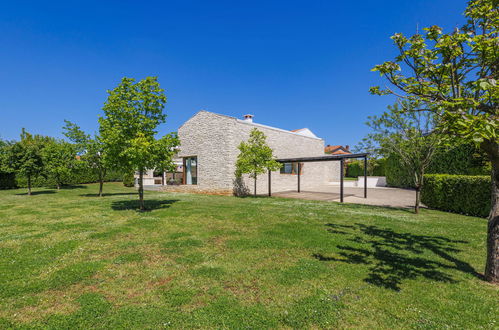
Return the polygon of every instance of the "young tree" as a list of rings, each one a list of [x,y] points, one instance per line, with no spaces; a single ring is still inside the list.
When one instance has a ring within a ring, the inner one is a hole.
[[[236,163],[236,173],[235,171],[236,178],[240,178],[242,174],[248,173],[250,177],[254,179],[254,194],[256,197],[257,189],[257,175],[264,173],[267,171],[274,171],[280,169],[281,164],[274,160],[273,151],[266,143],[266,137],[264,133],[255,128],[250,131],[250,136],[247,142],[242,141],[238,147],[240,151]]]
[[[75,144],[77,152],[80,156],[80,159],[86,163],[97,175],[99,182],[99,191],[98,196],[102,198],[104,180],[107,170],[107,166],[105,158],[104,145],[98,135],[91,136],[87,134],[77,125],[69,121],[65,120],[65,125],[63,128],[64,132],[63,133],[67,138]]]
[[[492,164],[492,185],[491,194],[492,206],[489,218],[487,240],[487,254],[485,276],[488,281],[499,282],[499,88],[498,82],[499,76],[499,0],[474,0],[469,2],[465,12],[467,23],[460,29],[456,29],[451,33],[444,33],[442,27],[434,26],[424,29],[425,33],[407,37],[400,33],[395,34],[392,38],[400,54],[392,61],[388,61],[374,67],[393,87],[372,87],[370,91],[375,94],[382,95],[392,94],[404,99],[421,101],[430,107],[413,110],[441,113],[440,130],[450,135],[472,141],[481,147],[487,154]]]
[[[105,116],[99,118],[101,139],[107,156],[112,166],[122,169],[124,173],[131,171],[137,171],[139,175],[139,193],[140,209],[144,211],[143,184],[143,174],[148,169],[163,169],[174,170],[172,159],[175,153],[175,148],[179,143],[176,133],[170,133],[158,139],[155,138],[157,126],[165,122],[166,117],[163,111],[166,101],[166,97],[158,82],[156,77],[148,77],[136,83],[133,78],[123,78],[120,84],[114,89],[108,92],[109,96],[103,108]]]
[[[9,170],[26,177],[27,181],[28,195],[31,195],[32,181],[33,178],[43,173],[44,168],[43,164],[42,151],[44,147],[48,142],[49,138],[38,135],[33,136],[23,128],[20,141],[12,144],[7,148],[5,158],[5,167]]]
[[[64,141],[60,141],[53,139],[48,141],[42,151],[42,158],[45,174],[53,179],[56,184],[57,190],[60,190],[61,186],[67,181],[71,174],[72,170],[74,170],[76,159],[76,151],[73,145]]]
[[[368,135],[367,139],[372,142],[370,145],[376,145],[378,153],[387,157],[393,154],[398,156],[404,169],[411,174],[413,184],[416,189],[415,214],[419,213],[420,201],[420,192],[424,183],[424,175],[426,170],[430,164],[435,151],[441,139],[435,130],[436,124],[433,113],[425,112],[405,111],[415,107],[407,102],[402,102],[404,110],[401,110],[398,104],[388,107],[389,111],[385,112],[380,116],[369,117],[370,121],[366,124],[374,131]]]

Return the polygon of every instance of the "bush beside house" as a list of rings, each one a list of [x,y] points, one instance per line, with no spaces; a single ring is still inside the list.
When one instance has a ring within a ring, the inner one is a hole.
[[[491,183],[490,177],[486,176],[450,175],[446,174],[429,174],[424,176],[425,182],[422,191],[422,202],[430,208],[474,216],[487,217],[490,211],[491,205],[490,195]]]

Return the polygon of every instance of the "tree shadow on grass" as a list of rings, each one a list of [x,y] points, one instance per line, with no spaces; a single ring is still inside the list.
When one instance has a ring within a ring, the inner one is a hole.
[[[118,196],[133,195],[137,195],[137,192],[129,192],[127,193],[104,193],[103,192],[102,197],[111,196]],[[85,197],[99,197],[99,194],[97,193],[90,193],[88,194],[81,194],[78,196]]]
[[[144,200],[145,210],[141,211],[139,208],[139,200],[126,200],[116,201],[112,202],[111,207],[114,210],[134,210],[138,212],[146,212],[158,209],[168,208],[172,204],[180,200],[167,200],[147,199],[149,200]]]
[[[42,190],[40,191],[33,191],[32,190],[31,195],[36,195],[53,194],[57,192],[53,190]],[[18,193],[15,195],[24,196],[29,194],[26,192],[22,193]]]
[[[455,254],[461,251],[455,246],[469,242],[462,240],[454,240],[441,236],[419,235],[408,233],[398,233],[391,229],[357,223],[353,225],[326,224],[329,232],[335,235],[347,235],[351,241],[357,243],[356,245],[338,245],[339,257],[329,257],[322,254],[313,254],[313,257],[321,261],[330,262],[342,262],[352,264],[362,264],[369,265],[369,272],[365,281],[371,284],[400,292],[402,281],[422,277],[435,281],[453,283],[458,282],[449,274],[449,270],[457,270],[481,278],[480,274],[469,264],[456,258]],[[429,252],[433,253],[432,257],[422,256]]]

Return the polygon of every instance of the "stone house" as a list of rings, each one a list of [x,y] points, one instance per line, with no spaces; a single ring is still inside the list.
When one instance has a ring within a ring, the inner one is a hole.
[[[233,194],[235,187],[240,187],[236,182],[234,173],[236,160],[239,153],[238,145],[249,138],[250,132],[255,127],[266,135],[268,145],[272,148],[276,158],[324,156],[324,140],[319,138],[308,129],[303,129],[292,131],[285,130],[255,123],[252,115],[247,115],[242,119],[214,113],[202,110],[197,113],[183,124],[178,130],[181,145],[177,161],[178,165],[182,170],[182,186],[167,186],[167,190],[200,191],[227,194]],[[338,180],[340,171],[339,162],[301,163],[301,188],[305,189]],[[289,163],[271,174],[272,192],[296,190],[298,164]],[[257,179],[257,193],[264,194],[268,192],[268,174],[262,174]],[[246,176],[242,178],[244,186],[248,191],[253,192],[254,186],[253,180]],[[150,172],[144,179],[154,182]],[[159,181],[157,177],[155,183],[164,183]]]

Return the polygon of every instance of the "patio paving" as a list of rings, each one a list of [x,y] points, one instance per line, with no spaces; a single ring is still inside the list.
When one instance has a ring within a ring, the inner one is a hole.
[[[390,207],[403,208],[413,208],[415,201],[415,191],[410,189],[391,188],[385,187],[381,188],[368,188],[367,198],[363,198],[364,188],[344,187],[344,202],[348,203],[363,204]],[[303,190],[299,193],[295,191],[276,192],[271,195],[275,196],[289,198],[296,198],[310,200],[333,201],[340,202],[340,190],[339,186],[326,185]]]

